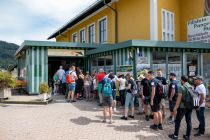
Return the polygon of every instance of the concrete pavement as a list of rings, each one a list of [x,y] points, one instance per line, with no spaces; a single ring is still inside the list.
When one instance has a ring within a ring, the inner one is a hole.
[[[57,100],[53,103],[48,105],[16,105],[0,106],[0,140],[76,140],[74,139],[83,140],[135,140],[135,139],[139,140],[143,139],[152,140],[168,140],[168,134],[173,133],[174,129],[174,125],[170,125],[166,122],[163,123],[164,131],[156,131],[149,129],[149,125],[151,125],[152,121],[148,122],[144,120],[144,116],[135,116],[134,120],[130,119],[126,121],[119,119],[123,111],[122,109],[118,109],[118,112],[114,114],[114,119],[115,123],[111,124],[106,123],[102,123],[102,108],[98,107],[96,102],[87,102],[83,100],[75,103],[66,103],[62,96],[53,97]],[[192,138],[194,140],[199,139],[206,140],[210,140],[210,110],[206,110],[206,133],[203,137],[197,138],[193,137],[194,132],[196,131],[192,130]],[[183,119],[181,127],[180,132],[179,138],[181,139],[186,130],[185,119]],[[196,127],[198,124],[195,113],[194,111],[192,120],[193,122],[193,127]]]

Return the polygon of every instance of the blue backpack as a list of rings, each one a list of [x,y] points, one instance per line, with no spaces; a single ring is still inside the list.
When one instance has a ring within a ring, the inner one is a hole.
[[[106,78],[104,80],[105,83],[102,89],[102,95],[105,96],[111,96],[112,94],[112,90],[111,81]]]

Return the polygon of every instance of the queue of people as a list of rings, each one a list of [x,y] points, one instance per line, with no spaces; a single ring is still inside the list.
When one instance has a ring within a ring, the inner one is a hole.
[[[138,99],[138,115],[145,115],[145,121],[153,120],[153,124],[149,127],[154,130],[164,130],[163,121],[166,116],[166,100],[169,100],[169,107],[170,115],[167,119],[169,124],[175,124],[174,133],[169,135],[169,138],[174,139],[178,139],[180,124],[183,117],[185,116],[187,127],[186,134],[182,137],[187,140],[190,138],[192,128],[191,115],[195,108],[199,126],[193,129],[197,131],[197,133],[193,135],[197,137],[204,135],[205,131],[205,111],[206,89],[203,83],[203,78],[200,76],[193,77],[193,83],[189,83],[189,78],[184,75],[181,78],[181,83],[179,83],[175,73],[170,73],[168,82],[165,77],[164,78],[162,69],[157,69],[156,74],[152,71],[144,70],[144,72],[140,75],[136,81],[133,78],[129,73],[125,75],[121,74],[115,76],[111,69],[107,75],[103,69],[99,69],[99,73],[95,72],[91,75],[87,71],[84,75],[80,69],[75,70],[75,66],[73,66],[66,72],[62,69],[62,65],[59,70],[55,74],[53,78],[54,80],[54,91],[55,95],[59,91],[66,95],[68,102],[74,102],[78,99],[82,99],[84,98],[88,101],[94,100],[98,98],[99,106],[103,106],[103,123],[107,122],[107,116],[109,116],[109,123],[113,123],[112,115],[116,110],[116,106],[117,102],[116,93],[119,92],[120,109],[121,108],[125,109],[120,119],[125,120],[134,119],[135,115],[135,99]],[[195,105],[195,98],[197,98],[197,105]]]

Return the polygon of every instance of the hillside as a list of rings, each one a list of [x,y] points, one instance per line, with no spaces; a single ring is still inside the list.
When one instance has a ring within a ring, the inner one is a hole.
[[[16,64],[16,61],[14,55],[16,51],[19,47],[18,45],[11,43],[6,42],[4,41],[0,41],[0,67],[6,68],[10,65],[12,65]]]

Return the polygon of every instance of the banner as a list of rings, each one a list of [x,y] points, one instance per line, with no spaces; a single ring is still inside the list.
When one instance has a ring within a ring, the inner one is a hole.
[[[84,50],[79,50],[65,49],[48,49],[48,56],[58,56],[56,57],[63,56],[67,56],[65,57],[72,56],[84,56]]]
[[[207,17],[204,17],[192,20],[188,22],[188,41],[191,42],[199,42],[210,43],[210,16],[205,16]]]

